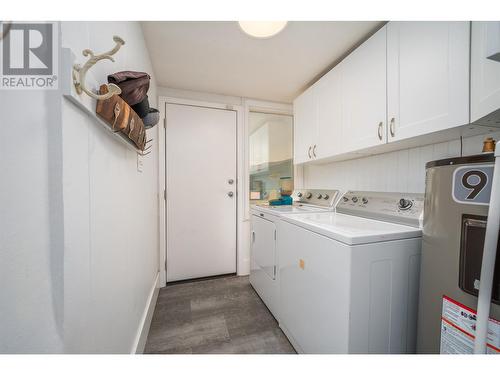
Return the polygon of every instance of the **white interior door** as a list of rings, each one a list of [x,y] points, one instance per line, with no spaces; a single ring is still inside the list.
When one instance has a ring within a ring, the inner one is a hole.
[[[237,124],[235,111],[175,104],[166,104],[166,177],[167,197],[166,201],[167,223],[167,254],[166,258],[167,282],[232,273],[236,272],[236,167],[237,163],[236,144],[236,132]]]

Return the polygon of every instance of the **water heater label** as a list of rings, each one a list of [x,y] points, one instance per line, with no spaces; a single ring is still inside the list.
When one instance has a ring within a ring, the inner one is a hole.
[[[476,311],[446,296],[443,296],[441,323],[441,333],[440,354],[473,354],[476,323]],[[488,328],[487,354],[500,354],[500,322],[490,317]]]
[[[460,167],[455,170],[453,174],[453,187],[452,192],[454,200],[459,203],[486,205],[488,205],[490,200],[492,180],[494,168],[494,166],[490,164],[491,165],[477,165]]]

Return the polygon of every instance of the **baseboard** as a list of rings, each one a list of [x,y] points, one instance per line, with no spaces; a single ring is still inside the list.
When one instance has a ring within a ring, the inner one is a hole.
[[[149,295],[147,303],[144,310],[134,343],[133,348],[132,346],[131,354],[142,354],[144,351],[151,323],[159,292],[159,273],[157,273]]]

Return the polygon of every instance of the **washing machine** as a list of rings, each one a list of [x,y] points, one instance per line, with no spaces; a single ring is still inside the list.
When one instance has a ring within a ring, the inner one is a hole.
[[[251,216],[251,259],[250,282],[252,286],[276,319],[279,320],[279,286],[278,273],[279,261],[277,253],[277,244],[281,237],[278,224],[282,215],[286,214],[297,215],[315,212],[329,212],[334,210],[336,200],[339,195],[337,190],[321,189],[304,190],[296,190],[292,195],[293,205],[285,205],[273,206],[266,204],[252,205],[250,210]]]
[[[340,354],[353,353],[414,353],[416,349],[416,331],[421,240],[421,226],[423,203],[423,194],[389,193],[354,191],[348,191],[337,203],[335,212],[312,213],[301,215],[283,215],[279,223],[280,239],[278,243],[280,298],[280,326],[298,353],[322,353]]]

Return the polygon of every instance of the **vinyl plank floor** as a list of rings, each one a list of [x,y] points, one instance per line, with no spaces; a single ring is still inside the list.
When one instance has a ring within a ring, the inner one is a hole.
[[[151,354],[277,354],[296,353],[278,326],[277,322],[252,288],[247,277],[230,276],[169,285],[160,290],[144,353]]]

